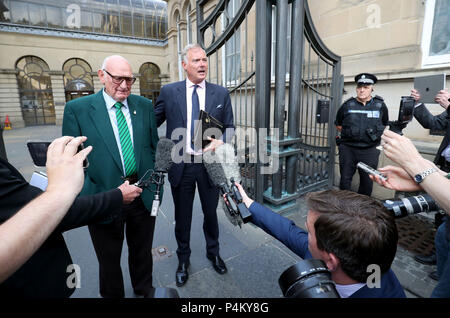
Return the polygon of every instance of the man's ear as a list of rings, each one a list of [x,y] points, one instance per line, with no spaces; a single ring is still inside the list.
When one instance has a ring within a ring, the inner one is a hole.
[[[98,76],[101,83],[104,84],[105,82],[105,75],[103,70],[99,69],[97,73]]]
[[[325,252],[326,254],[323,260],[324,260],[326,265],[328,269],[332,272],[336,271],[339,267],[340,266],[340,262],[338,258],[332,253]]]

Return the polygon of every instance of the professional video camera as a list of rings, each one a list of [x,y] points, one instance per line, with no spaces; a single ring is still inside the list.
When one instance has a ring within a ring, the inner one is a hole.
[[[316,259],[307,259],[296,264],[290,267],[281,274],[279,278],[279,285],[283,293],[286,298],[340,298],[335,285],[331,278],[331,274],[322,260]]]
[[[415,101],[413,97],[409,96],[402,96],[401,98],[399,110],[398,120],[396,121],[389,121],[388,123],[390,128],[389,129],[394,132],[401,135],[403,134],[402,131],[413,118],[414,109]]]
[[[427,212],[436,211],[440,210],[440,209],[434,200],[429,194],[425,194],[418,195],[404,198],[395,201],[391,200],[386,200],[382,203],[388,210],[393,213],[395,218],[401,218],[406,216],[423,212]]]

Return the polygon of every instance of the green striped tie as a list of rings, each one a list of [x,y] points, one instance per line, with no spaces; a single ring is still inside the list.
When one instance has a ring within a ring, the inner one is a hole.
[[[124,115],[120,108],[124,105],[118,101],[114,106],[117,110],[116,111],[116,117],[118,126],[119,136],[125,168],[126,176],[132,175],[136,173],[136,164],[135,160],[133,147],[127,123]]]

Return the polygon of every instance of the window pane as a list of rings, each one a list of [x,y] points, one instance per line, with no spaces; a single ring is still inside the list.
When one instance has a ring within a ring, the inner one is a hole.
[[[42,26],[46,26],[45,15],[45,7],[41,5],[31,4],[30,2],[29,6],[29,10],[30,18],[31,25]]]
[[[133,16],[134,34],[135,37],[144,37],[144,22],[142,14],[134,13]]]
[[[62,13],[61,8],[51,6],[47,6],[46,9],[48,27],[61,28],[64,26]]]
[[[106,31],[106,15],[102,12],[103,13],[98,12],[94,12],[92,13],[93,17],[93,20],[94,32],[101,33],[105,33]]]
[[[121,21],[122,35],[127,36],[131,36],[133,35],[132,28],[132,24],[131,13],[129,12],[121,12]]]
[[[147,15],[147,13],[145,17],[146,23],[146,37],[149,38],[157,38],[157,31],[155,18],[154,13],[151,15]]]
[[[115,34],[119,35],[120,34],[119,17],[118,12],[114,10],[108,10],[107,14],[107,18],[105,26],[105,33]]]
[[[137,8],[143,8],[143,5],[142,0],[131,0],[131,3],[132,7]]]
[[[28,11],[27,4],[22,2],[15,1],[11,1],[12,22],[14,23],[23,24],[29,24]]]
[[[449,1],[445,0],[436,0],[431,40],[430,43],[430,51],[429,55],[431,56],[435,55],[450,54],[450,19],[448,18],[450,13],[450,6]]]
[[[9,8],[10,8],[9,2],[10,1],[6,0],[2,2],[0,2],[0,22],[10,22],[10,12]]]
[[[92,13],[87,11],[81,11],[81,21],[80,30],[90,32],[94,31],[93,30],[93,24],[92,17]]]
[[[119,5],[128,7],[129,9],[130,5],[130,0],[119,0]]]

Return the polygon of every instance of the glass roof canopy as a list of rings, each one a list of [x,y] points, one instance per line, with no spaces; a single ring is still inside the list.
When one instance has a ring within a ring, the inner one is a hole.
[[[166,39],[167,25],[167,2],[157,0],[0,0],[0,26],[21,26],[62,31],[77,31],[83,33],[98,34],[115,37],[157,40],[162,41]]]

